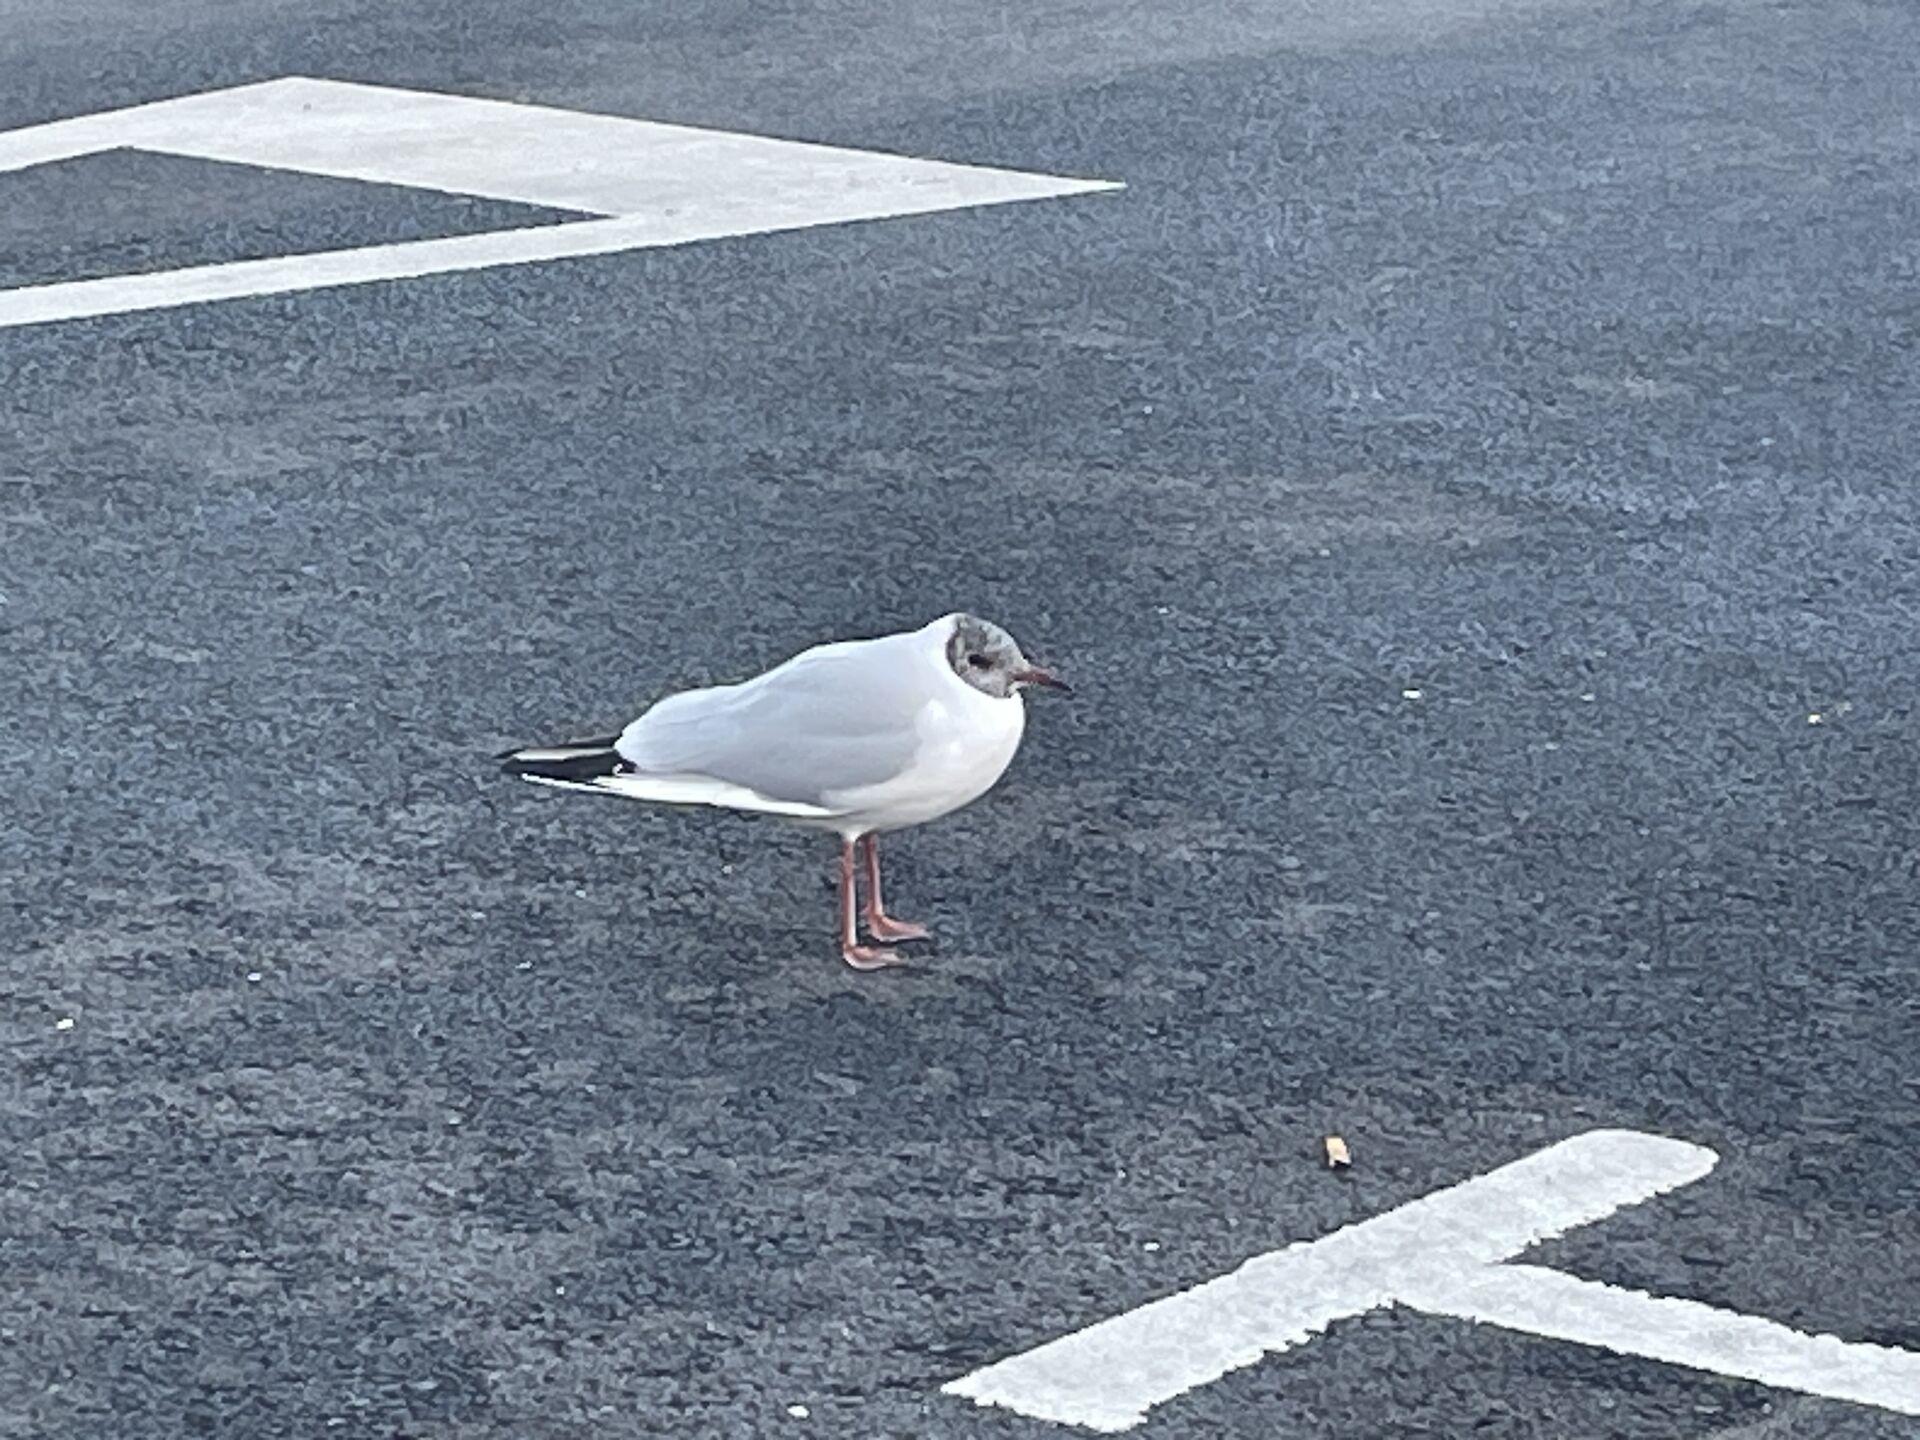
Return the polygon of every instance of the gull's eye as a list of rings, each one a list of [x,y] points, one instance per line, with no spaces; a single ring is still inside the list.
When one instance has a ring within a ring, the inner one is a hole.
[[[990,668],[991,662],[985,655],[974,653],[968,656],[968,664],[976,669],[984,670]]]

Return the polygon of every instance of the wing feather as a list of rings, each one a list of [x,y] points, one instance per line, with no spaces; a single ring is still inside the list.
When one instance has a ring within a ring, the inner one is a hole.
[[[911,767],[921,744],[916,722],[930,695],[927,662],[906,635],[816,647],[750,681],[667,696],[625,729],[618,742],[619,755],[647,776],[701,778],[740,788],[779,803],[832,811],[836,794],[887,782]]]

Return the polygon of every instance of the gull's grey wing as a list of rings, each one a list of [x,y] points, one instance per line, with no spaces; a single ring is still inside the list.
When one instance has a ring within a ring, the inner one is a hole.
[[[665,698],[625,729],[618,742],[619,755],[649,774],[708,777],[743,787],[773,800],[832,808],[831,796],[894,779],[911,765],[919,745],[915,718],[932,694],[929,667],[903,636],[817,647],[743,684],[692,691]]]

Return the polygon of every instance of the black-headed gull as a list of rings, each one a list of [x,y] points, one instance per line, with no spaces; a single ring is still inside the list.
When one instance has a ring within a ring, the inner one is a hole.
[[[876,836],[945,816],[978,798],[996,783],[1015,754],[1025,727],[1021,690],[1031,685],[1067,690],[1057,677],[1030,663],[1007,631],[970,615],[954,612],[914,631],[817,646],[748,681],[669,695],[614,736],[504,752],[504,770],[533,782],[668,803],[709,805],[777,816],[840,834],[840,935],[843,958],[856,969],[869,970],[900,963],[896,952],[861,943],[857,929],[856,852],[863,850],[867,884],[866,923],[871,938],[884,942],[925,938],[926,927],[887,915],[882,897]]]

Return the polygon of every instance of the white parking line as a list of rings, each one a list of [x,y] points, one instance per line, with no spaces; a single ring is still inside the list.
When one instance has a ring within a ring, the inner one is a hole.
[[[1113,183],[987,168],[530,105],[300,77],[287,78],[0,133],[0,173],[121,148],[516,202],[600,217],[548,226],[0,290],[0,327],[683,243],[701,240],[1113,189]]]
[[[1683,1299],[1658,1297],[1583,1279],[1539,1266],[1487,1266],[1450,1277],[1429,1274],[1402,1288],[1399,1302],[1429,1313],[1456,1317],[1824,1397],[1920,1415],[1920,1355],[1875,1345],[1804,1334],[1771,1321]]]
[[[1593,1131],[1319,1239],[1256,1258],[1232,1273],[951,1381],[943,1391],[1038,1418],[1110,1433],[1138,1425],[1151,1407],[1310,1339],[1336,1320],[1395,1304],[1653,1358],[1814,1394],[1920,1415],[1920,1355],[1802,1335],[1777,1324],[1699,1304],[1619,1290],[1536,1267],[1502,1264],[1534,1244],[1701,1178],[1717,1163],[1712,1151],[1683,1142],[1629,1131]]]

